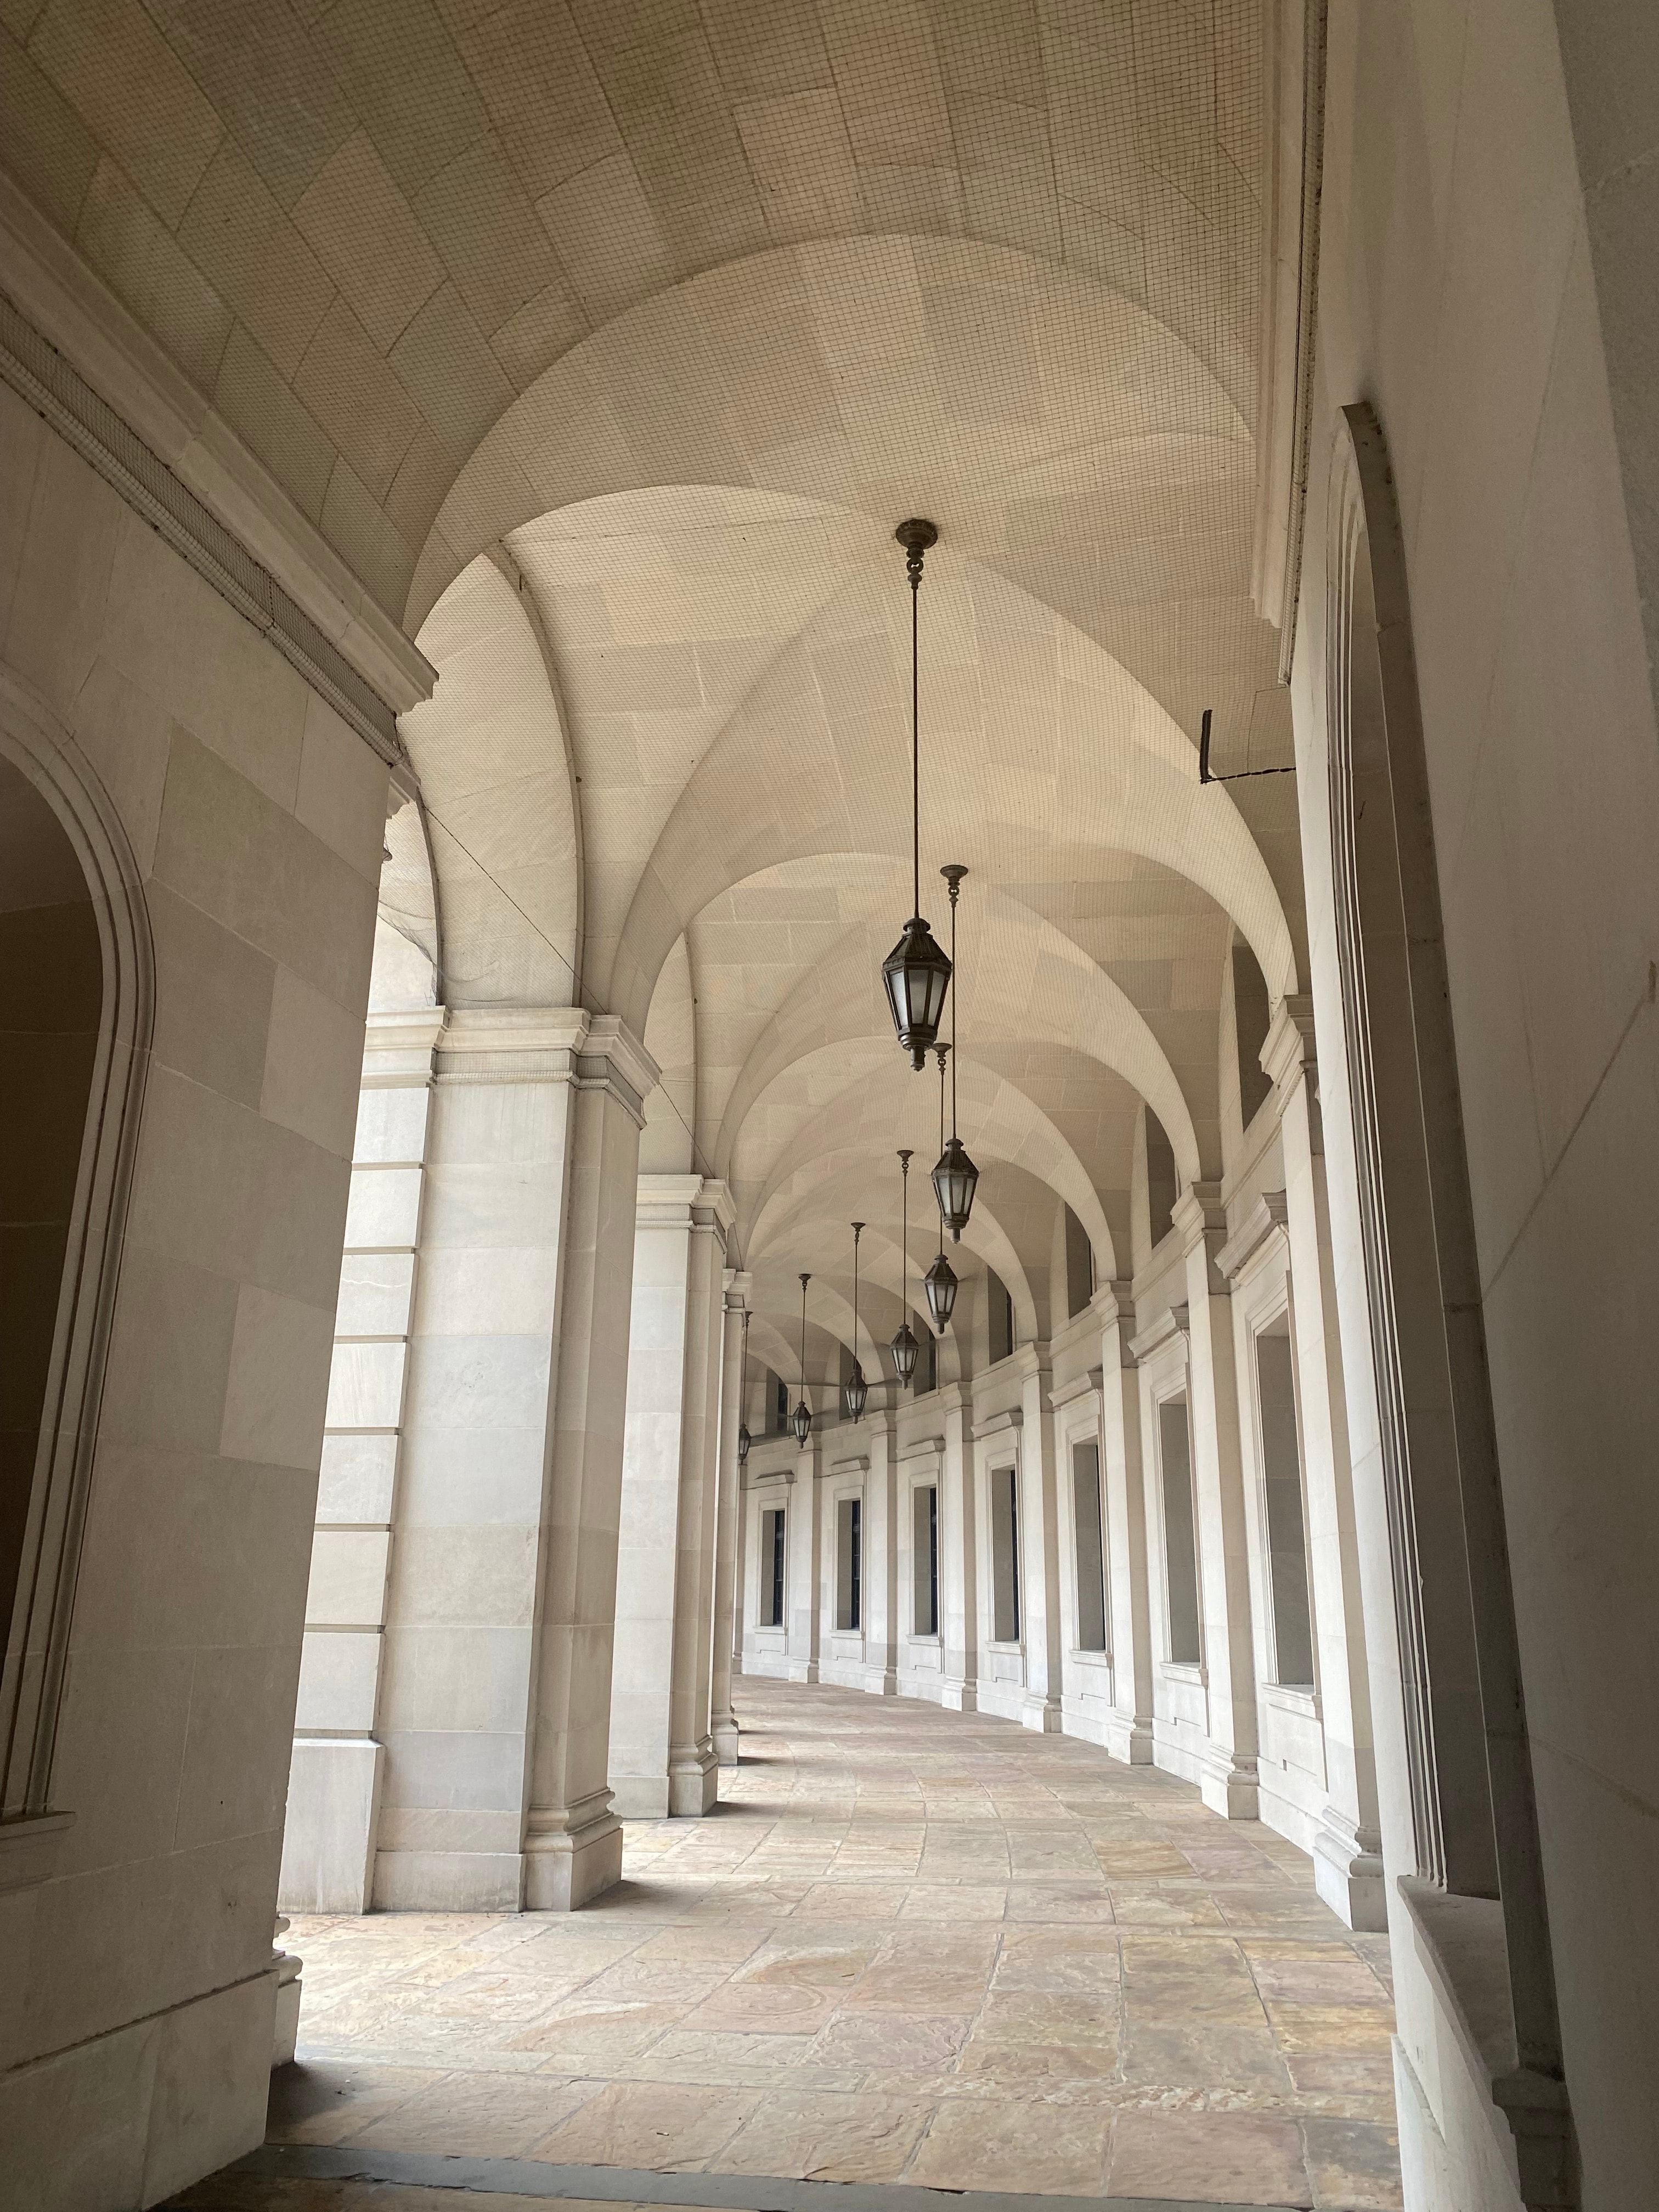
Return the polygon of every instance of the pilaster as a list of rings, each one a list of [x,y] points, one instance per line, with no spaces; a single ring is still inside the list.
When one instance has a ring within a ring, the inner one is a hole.
[[[1139,1395],[1131,1343],[1135,1323],[1131,1285],[1126,1280],[1103,1284],[1091,1303],[1101,1321],[1102,1477],[1105,1513],[1115,1723],[1109,1750],[1130,1765],[1152,1763],[1153,1740],[1152,1657],[1147,1563],[1148,1534],[1142,1455]]]
[[[1230,1297],[1216,1260],[1226,1239],[1226,1220],[1216,1184],[1190,1185],[1176,1204],[1174,1219],[1186,1260],[1193,1480],[1199,1559],[1208,1749],[1198,1781],[1206,1802],[1227,1817],[1255,1818],[1258,1811],[1257,1738],[1247,1526],[1240,1449],[1239,1407]]]
[[[607,1765],[639,1143],[646,1096],[657,1080],[654,1062],[617,1016],[585,1017],[571,1059],[568,1194],[561,1244],[552,1425],[537,1566],[530,1804],[526,1814],[525,1902],[532,1910],[574,1910],[620,1878],[622,1833],[611,1807]]]
[[[941,1703],[949,1710],[971,1713],[978,1708],[978,1581],[969,1430],[972,1407],[965,1386],[953,1382],[938,1392],[943,1432],[939,1506]]]
[[[1285,997],[1276,1004],[1261,1060],[1276,1091],[1285,1179],[1285,1220],[1293,1292],[1291,1303],[1308,1513],[1309,1553],[1328,1796],[1314,1847],[1316,1881],[1323,1899],[1352,1928],[1381,1931],[1387,1921],[1368,1667],[1365,1649],[1345,1389],[1337,1311],[1311,998]]]
[[[738,1430],[745,1415],[742,1400],[744,1328],[753,1277],[745,1272],[726,1269],[722,1273],[721,1372],[719,1434],[719,1492],[716,1528],[711,1688],[711,1739],[720,1765],[736,1766],[739,1758],[739,1731],[730,1695],[735,1651],[740,1648],[742,1589],[739,1568],[741,1470],[738,1456]]]

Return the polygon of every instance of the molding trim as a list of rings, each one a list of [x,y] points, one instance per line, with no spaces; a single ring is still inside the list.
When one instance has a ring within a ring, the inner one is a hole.
[[[943,1459],[945,1440],[941,1435],[915,1439],[901,1448],[896,1455],[896,1463],[901,1466],[925,1458]]]
[[[1287,1219],[1287,1200],[1285,1190],[1262,1192],[1238,1229],[1215,1255],[1215,1264],[1221,1275],[1231,1283],[1277,1231],[1283,1231]]]
[[[1024,1408],[1017,1406],[998,1411],[975,1423],[971,1432],[975,1442],[1021,1430],[1024,1424]]]
[[[1143,1331],[1129,1339],[1127,1348],[1130,1358],[1139,1366],[1179,1338],[1184,1357],[1189,1352],[1190,1318],[1189,1305],[1185,1302],[1170,1306]]]

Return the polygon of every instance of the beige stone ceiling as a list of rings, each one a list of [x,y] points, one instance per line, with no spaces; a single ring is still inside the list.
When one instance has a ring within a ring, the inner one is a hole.
[[[912,1079],[893,1045],[875,971],[908,910],[908,602],[893,524],[921,511],[944,530],[924,590],[924,909],[942,925],[941,860],[963,860],[961,1121],[986,1178],[960,1270],[1004,1276],[1024,1335],[1052,1327],[1060,1204],[1085,1224],[1101,1275],[1128,1273],[1135,1120],[1150,1101],[1188,1177],[1220,1171],[1220,996],[1234,933],[1251,945],[1274,993],[1297,987],[1303,923],[1291,780],[1200,791],[1191,744],[1207,706],[1226,755],[1272,759],[1288,725],[1272,634],[1251,610],[1255,330],[1261,265],[1259,6],[1248,0],[0,0],[0,160],[213,401],[441,672],[434,699],[404,719],[437,884],[407,814],[392,826],[380,977],[388,994],[420,993],[441,915],[439,988],[453,1004],[590,1004],[640,1024],[664,1070],[644,1140],[647,1169],[697,1168],[732,1182],[768,1342],[793,1346],[797,1269],[814,1268],[814,1358],[827,1375],[851,1332],[848,1218],[870,1218],[866,1343],[898,1322],[895,1146],[917,1150],[911,1282],[932,1251],[925,1174],[938,1143],[936,1075]]]

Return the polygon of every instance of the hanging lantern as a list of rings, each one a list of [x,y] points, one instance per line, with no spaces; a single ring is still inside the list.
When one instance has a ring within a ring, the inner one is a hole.
[[[958,1279],[941,1250],[924,1278],[924,1286],[930,1310],[937,1331],[942,1337],[949,1323],[957,1293]]]
[[[882,965],[883,980],[899,1042],[910,1057],[913,1070],[920,1071],[939,1031],[952,968],[920,911],[918,605],[925,551],[938,542],[938,528],[929,521],[913,518],[900,525],[894,536],[906,550],[906,567],[912,594],[913,911],[898,942]]]
[[[851,1224],[854,1237],[854,1357],[851,1373],[843,1387],[843,1399],[847,1419],[855,1422],[863,1417],[868,1400],[868,1388],[857,1353],[859,1327],[859,1243],[864,1222],[854,1222]]]
[[[957,1090],[955,1060],[951,1066],[951,1134],[943,1145],[932,1179],[943,1225],[947,1228],[957,1243],[969,1223],[980,1174],[957,1133]],[[951,921],[951,968],[955,966],[956,916],[960,883],[969,870],[960,864],[951,864],[939,871],[948,884]],[[946,1049],[954,1053],[956,1030],[956,999],[951,999],[951,1044]],[[941,1079],[944,1072],[944,1057],[940,1057]]]
[[[750,1314],[745,1306],[743,1315],[739,1399],[740,1418],[737,1440],[738,1460],[740,1468],[746,1464],[752,1440],[743,1413],[746,1407],[747,1347]]]
[[[912,1151],[901,1149],[898,1153],[902,1169],[902,1218],[900,1294],[902,1310],[907,1315],[889,1346],[900,1384],[908,1385],[915,1371],[920,1351],[919,1342],[908,1325],[907,1286],[908,1269],[908,1176]]]
[[[806,1312],[806,1289],[811,1279],[810,1274],[803,1272],[799,1277],[802,1291],[802,1307],[800,1343],[800,1382],[801,1396],[791,1416],[791,1425],[799,1446],[805,1449],[811,1433],[813,1417],[811,1407],[807,1401],[805,1371],[805,1342]]]

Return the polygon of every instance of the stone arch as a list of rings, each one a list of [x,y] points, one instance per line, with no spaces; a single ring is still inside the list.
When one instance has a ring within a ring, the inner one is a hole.
[[[96,929],[102,988],[50,1353],[46,1367],[9,1635],[3,1747],[3,1813],[8,1819],[45,1814],[51,1807],[52,1770],[105,1370],[154,1018],[154,955],[140,872],[114,805],[66,727],[13,672],[0,667],[0,754],[49,811],[84,879]]]

